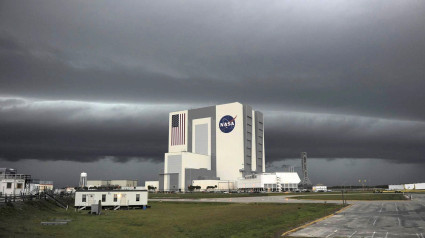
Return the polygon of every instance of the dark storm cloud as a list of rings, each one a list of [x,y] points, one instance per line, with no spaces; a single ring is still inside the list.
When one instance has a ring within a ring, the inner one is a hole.
[[[252,104],[303,111],[330,112],[346,114],[423,120],[425,116],[424,106],[425,96],[421,90],[425,85],[425,71],[423,65],[425,61],[425,32],[422,25],[425,20],[425,4],[418,2],[359,1],[353,2],[290,3],[272,2],[268,4],[228,2],[200,3],[183,4],[171,1],[158,3],[125,1],[119,4],[112,2],[59,2],[53,1],[23,4],[16,2],[3,3],[0,25],[3,29],[0,43],[1,61],[0,93],[4,94],[42,98],[102,101],[161,102],[175,101],[189,103],[198,100],[215,103],[241,101]]]
[[[163,161],[163,153],[167,151],[167,137],[168,111],[187,106],[175,105],[164,106],[152,104],[110,104],[67,101],[33,101],[21,99],[0,99],[0,106],[0,158],[13,161],[24,159],[55,160],[65,160],[89,162],[105,158],[113,158],[120,163],[132,159],[149,160],[157,163]],[[325,114],[265,111],[266,119],[266,156],[269,163],[287,158],[297,157],[301,151],[308,151],[311,156],[318,158],[382,158],[404,163],[422,163],[425,152],[425,122],[392,120]]]
[[[17,99],[13,100],[0,100],[0,158],[8,160],[33,159],[46,160],[67,160],[89,162],[112,156],[118,162],[124,162],[130,159],[154,160],[158,162],[161,156],[167,149],[167,142],[168,134],[166,126],[158,126],[167,123],[167,113],[161,113],[157,109],[155,113],[139,106],[119,105],[104,105],[74,102],[32,102]]]
[[[326,158],[330,159],[341,158],[371,158],[386,159],[394,162],[405,163],[423,163],[425,154],[425,122],[391,120],[371,118],[323,114],[295,113],[280,113],[267,119],[269,130],[266,131],[267,157],[270,162],[278,161],[287,158],[298,158],[300,151],[307,151],[310,156],[314,158]]]
[[[266,155],[268,161],[297,157],[300,151],[307,151],[315,157],[332,158],[379,158],[402,162],[422,162],[424,153],[425,89],[425,29],[425,3],[418,1],[347,1],[293,2],[271,1],[266,4],[259,1],[248,2],[224,1],[183,3],[172,1],[151,2],[135,1],[45,1],[29,2],[10,1],[0,3],[0,95],[4,96],[0,102],[0,157],[10,160],[24,159],[90,161],[110,156],[123,161],[133,157],[160,162],[166,150],[168,112],[190,108],[237,101],[250,104],[256,109],[264,112],[266,120]]]

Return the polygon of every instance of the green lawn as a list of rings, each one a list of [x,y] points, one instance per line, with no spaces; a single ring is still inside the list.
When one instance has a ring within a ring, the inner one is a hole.
[[[406,198],[401,194],[391,194],[379,193],[373,194],[375,193],[355,194],[357,193],[352,194],[348,193],[349,194],[344,194],[345,198],[345,200],[406,200]],[[341,194],[329,194],[331,195],[323,194],[310,194],[305,196],[301,196],[291,197],[293,199],[303,199],[322,200],[342,200],[342,198]]]
[[[39,202],[29,202],[23,205],[5,206],[0,207],[0,237],[142,237],[271,237],[310,221],[329,214],[339,209],[342,205],[324,204],[241,204],[219,203],[188,203],[166,202],[150,202],[152,207],[146,210],[134,210],[106,211],[100,216],[88,215],[87,211],[81,212],[76,212],[72,209],[67,211],[56,207],[46,200]],[[61,226],[41,226],[40,221],[51,221],[56,219],[72,219],[69,224]]]

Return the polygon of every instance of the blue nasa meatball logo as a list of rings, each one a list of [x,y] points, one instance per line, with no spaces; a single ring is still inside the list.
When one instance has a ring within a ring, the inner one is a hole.
[[[237,116],[233,117],[229,115],[225,115],[227,116],[223,116],[219,122],[219,126],[220,130],[224,133],[229,133],[234,129],[235,125],[235,120]]]

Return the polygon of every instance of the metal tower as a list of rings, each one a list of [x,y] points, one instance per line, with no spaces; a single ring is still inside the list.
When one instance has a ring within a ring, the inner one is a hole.
[[[306,188],[311,187],[312,184],[308,176],[307,161],[307,152],[301,152],[301,158],[302,166],[303,178],[300,184],[303,188]]]
[[[82,172],[80,176],[80,180],[79,185],[81,187],[87,187],[87,173],[83,172]]]

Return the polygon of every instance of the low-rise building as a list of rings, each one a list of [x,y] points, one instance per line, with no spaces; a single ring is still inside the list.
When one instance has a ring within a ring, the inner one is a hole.
[[[10,168],[0,168],[0,195],[18,195],[25,194],[27,190],[27,188],[31,179],[31,175],[19,174],[18,175],[17,170]]]
[[[327,192],[327,186],[321,185],[315,185],[317,186],[313,186],[312,189],[313,192]]]
[[[75,193],[76,189],[73,187],[66,187],[65,190],[66,193],[69,194]]]
[[[155,190],[159,189],[159,181],[145,181],[145,187],[146,189],[155,191]]]
[[[405,184],[393,185],[388,185],[388,190],[393,190],[397,191],[402,190],[425,190],[425,183],[413,183],[409,184]]]
[[[301,181],[301,180],[296,172],[276,172],[274,173],[266,173],[250,175],[243,178],[238,179],[237,184],[238,189],[241,190],[268,191],[293,191],[298,189],[298,185]]]
[[[53,181],[49,181],[41,180],[39,182],[39,192],[45,192],[52,191],[54,186],[53,185]]]
[[[389,185],[389,190],[403,190],[404,189],[404,185],[400,184],[402,185]]]
[[[16,169],[8,168],[0,168],[0,195],[19,195],[26,194],[24,195],[32,194],[36,194],[40,192],[48,191],[53,190],[53,181],[39,181],[41,180],[31,178],[31,175],[23,174],[18,174]]]

